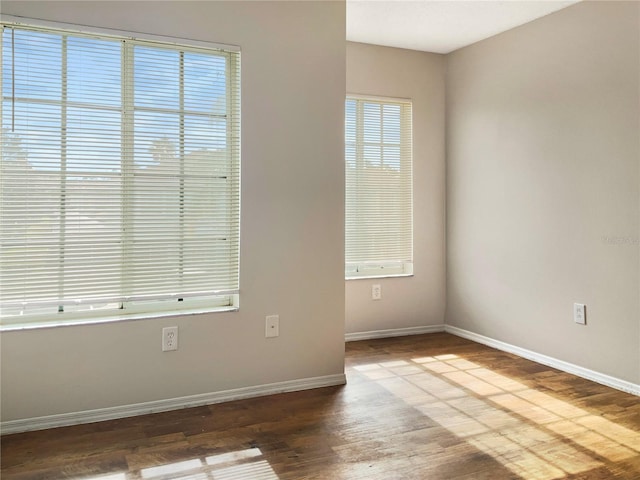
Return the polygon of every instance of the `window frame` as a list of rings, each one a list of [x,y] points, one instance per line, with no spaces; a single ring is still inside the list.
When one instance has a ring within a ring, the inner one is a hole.
[[[348,252],[347,235],[345,235],[345,280],[373,279],[380,278],[410,277],[414,275],[413,241],[414,233],[413,202],[413,101],[409,98],[392,97],[362,94],[347,93],[345,99],[345,173],[348,167],[347,152],[348,145],[353,144],[356,166],[363,153],[357,150],[364,148],[367,142],[362,139],[364,135],[364,123],[363,114],[358,104],[369,102],[381,105],[399,105],[408,109],[408,113],[401,113],[398,127],[401,132],[398,147],[406,152],[400,154],[400,162],[408,162],[408,165],[401,165],[401,169],[408,169],[408,175],[405,179],[410,184],[409,203],[410,232],[409,236],[410,246],[410,259],[380,260],[369,260],[347,261]],[[355,139],[352,143],[347,140],[347,104],[350,100],[356,102],[355,127]],[[345,178],[345,231],[348,227],[347,206],[349,191],[348,180]],[[381,150],[386,146],[381,132],[380,144]],[[381,153],[380,158],[381,165],[383,161]]]
[[[176,52],[206,52],[225,58],[226,82],[225,92],[227,105],[226,110],[227,125],[226,131],[231,169],[236,175],[229,187],[230,195],[237,203],[237,217],[235,214],[228,225],[237,231],[237,244],[233,243],[238,254],[236,281],[239,288],[240,222],[240,112],[241,108],[240,89],[240,50],[238,46],[123,31],[110,29],[87,27],[72,24],[44,21],[36,19],[0,15],[2,27],[39,31],[63,35],[130,42],[131,52],[135,45],[146,45],[172,50]],[[74,311],[72,307],[60,315],[52,312],[15,315],[0,317],[0,331],[127,320],[200,313],[237,311],[239,307],[239,289],[217,293],[213,292],[203,296],[191,298],[177,296],[158,299],[150,303],[141,298],[122,299],[118,308]],[[119,121],[121,131],[120,138],[123,144],[128,131],[126,124],[131,122],[124,113],[132,94],[123,94],[119,107],[122,111]],[[131,89],[132,72],[123,70],[120,74],[124,89]],[[132,221],[123,208],[120,219],[123,223]],[[128,62],[125,46],[120,57],[123,65]],[[124,255],[120,261],[124,265],[127,261]],[[0,92],[4,103],[6,99],[4,92]],[[122,180],[121,193],[127,180]],[[127,282],[122,272],[121,282]],[[134,162],[132,150],[130,162]],[[3,66],[0,62],[0,75]],[[126,174],[121,172],[120,179]],[[237,112],[237,119],[232,116]],[[185,109],[181,114],[187,114]]]

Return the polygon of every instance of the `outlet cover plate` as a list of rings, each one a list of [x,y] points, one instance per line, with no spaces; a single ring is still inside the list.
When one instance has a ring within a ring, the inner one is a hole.
[[[172,327],[166,327],[162,329],[162,351],[173,351],[178,349],[178,326]]]
[[[574,317],[574,322],[578,324],[585,325],[586,325],[586,307],[584,304],[574,303],[574,309],[573,307]]]
[[[381,300],[382,296],[381,289],[381,285],[379,284],[373,284],[371,290],[371,296],[372,300]]]

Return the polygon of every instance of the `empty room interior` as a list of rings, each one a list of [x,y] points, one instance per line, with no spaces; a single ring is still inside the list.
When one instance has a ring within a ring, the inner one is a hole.
[[[289,479],[570,480],[640,479],[640,3],[636,1],[117,1],[2,1],[2,152],[0,232],[1,475],[3,479],[146,480]]]

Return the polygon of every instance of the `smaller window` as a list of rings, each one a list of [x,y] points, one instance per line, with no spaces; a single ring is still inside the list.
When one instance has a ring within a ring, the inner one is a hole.
[[[346,174],[345,277],[353,278],[412,275],[413,271],[412,174],[412,135],[411,102],[407,100],[368,98],[348,96],[346,100],[345,117],[345,162]]]

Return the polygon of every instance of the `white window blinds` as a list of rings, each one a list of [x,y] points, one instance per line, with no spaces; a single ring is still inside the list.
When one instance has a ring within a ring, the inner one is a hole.
[[[0,303],[3,323],[24,322],[33,317],[49,319],[154,310],[180,310],[194,306],[231,305],[239,289],[240,121],[239,53],[235,52],[17,26],[3,25],[2,46],[2,143],[0,213]]]
[[[372,99],[347,96],[345,116],[346,208],[345,270],[346,277],[405,275],[412,273],[412,142],[411,103],[407,101]]]

